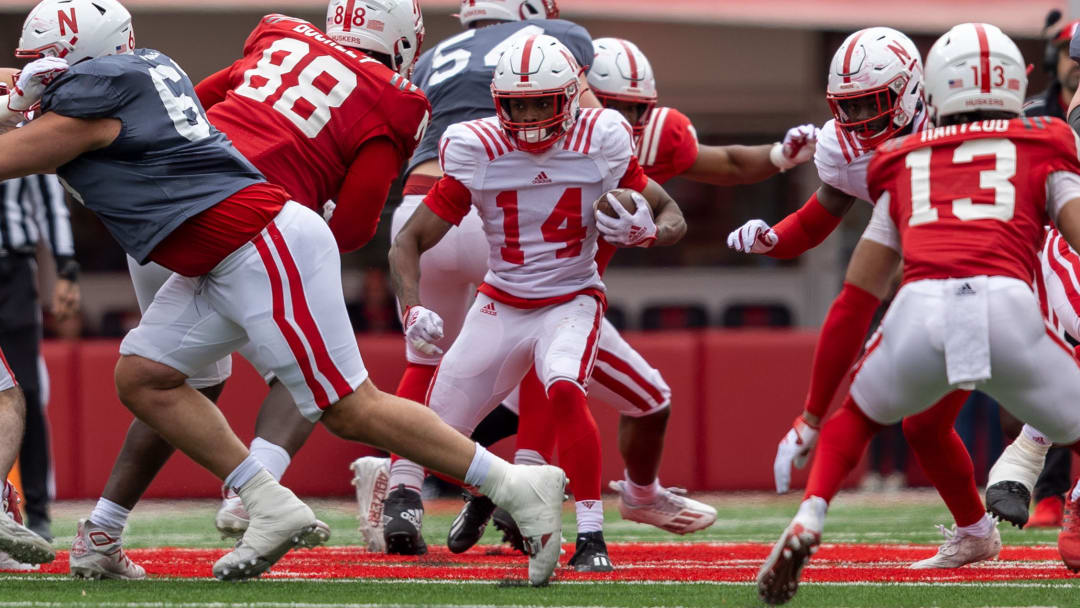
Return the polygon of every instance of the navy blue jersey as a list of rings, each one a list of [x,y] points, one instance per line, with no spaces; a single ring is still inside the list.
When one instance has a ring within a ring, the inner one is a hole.
[[[222,133],[209,124],[187,75],[167,56],[151,49],[136,49],[133,54],[107,56],[76,64],[47,87],[42,100],[42,111],[77,118],[117,118],[124,124],[118,137],[110,146],[84,154],[57,169],[57,175],[73,197],[97,214],[127,254],[144,263],[155,246],[184,221],[249,186],[264,181],[258,170],[245,159]]]
[[[586,29],[569,21],[555,19],[516,21],[467,30],[444,41],[425,53],[418,59],[412,80],[426,95],[432,106],[431,120],[424,136],[410,160],[408,170],[425,161],[437,158],[438,143],[445,129],[452,124],[492,116],[495,112],[490,87],[494,69],[503,51],[521,37],[542,34],[552,35],[568,48],[582,68],[591,65],[594,53],[590,36]]]

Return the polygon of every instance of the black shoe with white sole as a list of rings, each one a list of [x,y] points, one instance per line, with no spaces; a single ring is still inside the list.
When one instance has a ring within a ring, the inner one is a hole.
[[[423,503],[419,492],[409,489],[403,484],[399,484],[397,488],[388,493],[384,501],[383,512],[384,536],[387,554],[412,555],[425,555],[428,550],[421,533],[424,509]]]
[[[611,572],[614,568],[609,556],[602,532],[598,532],[580,533],[577,537],[575,553],[568,562],[568,566],[573,566],[577,572]]]
[[[465,496],[466,504],[453,522],[447,538],[447,545],[452,553],[463,553],[476,544],[483,535],[487,524],[496,508],[494,503],[486,496],[475,496],[466,492]]]

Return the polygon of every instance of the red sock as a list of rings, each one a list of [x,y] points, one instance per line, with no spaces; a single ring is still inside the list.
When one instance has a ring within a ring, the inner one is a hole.
[[[920,465],[948,507],[958,527],[973,525],[982,519],[985,509],[975,482],[973,465],[969,454],[954,426],[957,415],[968,397],[970,391],[954,391],[943,398],[927,411],[903,420],[903,430],[906,439]]]
[[[557,426],[554,406],[548,399],[543,386],[533,367],[520,384],[519,393],[519,413],[518,432],[516,446],[518,450],[524,449],[536,451],[549,463],[554,462],[554,456]]]
[[[426,396],[432,379],[436,370],[436,366],[420,364],[409,362],[399,382],[394,395],[426,405]]]
[[[600,499],[601,467],[600,439],[597,425],[589,410],[586,395],[579,386],[570,381],[560,380],[552,384],[548,392],[549,398],[552,403],[555,417],[559,458],[559,463],[566,472],[570,480],[569,485],[576,501]]]
[[[858,407],[849,395],[845,400],[843,406],[822,428],[816,453],[803,499],[813,496],[818,496],[829,502],[835,495],[844,479],[859,462],[871,438],[884,427],[868,418]]]
[[[820,418],[824,417],[845,375],[856,361],[874,314],[880,304],[880,300],[872,294],[858,287],[845,282],[842,290],[830,307],[814,351],[810,385],[805,406],[806,410]]]

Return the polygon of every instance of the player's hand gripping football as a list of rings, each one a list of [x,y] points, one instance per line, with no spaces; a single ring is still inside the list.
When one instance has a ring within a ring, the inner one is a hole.
[[[10,110],[18,112],[28,112],[38,105],[47,86],[58,76],[66,71],[69,67],[67,61],[62,58],[54,57],[43,57],[27,64],[16,76],[15,86],[10,93],[7,106]]]
[[[648,201],[638,192],[630,191],[630,196],[636,204],[635,210],[632,214],[624,208],[623,204],[610,192],[605,194],[608,202],[619,216],[611,217],[604,213],[595,213],[597,227],[603,238],[613,245],[621,247],[648,247],[656,240],[657,230]]]
[[[819,131],[814,124],[804,124],[788,130],[782,143],[776,143],[770,151],[770,161],[783,172],[808,161],[813,157],[816,148],[816,144]]]
[[[431,355],[443,354],[443,350],[433,343],[444,336],[443,321],[439,315],[433,311],[422,306],[411,306],[406,309],[404,316],[404,330],[407,341],[415,348],[424,354]]]
[[[778,235],[767,223],[759,219],[752,219],[739,228],[731,232],[727,239],[728,248],[744,253],[764,254],[773,249],[778,241]]]
[[[777,493],[781,494],[789,491],[792,466],[800,469],[805,466],[811,452],[815,446],[819,435],[819,428],[810,425],[800,414],[793,423],[792,427],[779,442],[774,463],[774,477]]]

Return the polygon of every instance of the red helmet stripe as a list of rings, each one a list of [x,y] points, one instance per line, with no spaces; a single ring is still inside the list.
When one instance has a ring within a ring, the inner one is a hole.
[[[980,49],[980,78],[981,92],[987,93],[991,92],[990,71],[990,50],[987,35],[983,24],[974,24]]]
[[[351,31],[353,17],[352,16],[355,4],[355,0],[347,0],[344,10],[343,17],[343,31],[347,32]]]
[[[843,77],[843,83],[850,83],[850,75],[851,70],[850,65],[852,56],[859,40],[866,30],[861,30],[855,34],[855,36],[849,45],[845,53],[845,56],[842,68],[844,76]]]
[[[631,81],[630,86],[633,88],[637,88],[638,73],[636,59],[632,50],[628,42],[621,39],[619,41],[623,47],[628,56],[630,71],[630,75]]]
[[[526,41],[522,51],[521,78],[521,82],[529,82],[530,62],[533,46],[537,36],[530,36]]]

